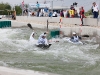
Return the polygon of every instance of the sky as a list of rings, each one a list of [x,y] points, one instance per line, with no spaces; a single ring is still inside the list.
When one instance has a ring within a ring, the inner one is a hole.
[[[100,1],[100,0],[45,0],[50,3],[52,1],[53,1],[53,5],[56,6],[69,6],[73,4],[75,2],[79,3],[78,4],[78,8],[79,7],[83,6],[86,11],[90,9],[91,9],[92,5],[93,2],[97,2],[98,5]],[[13,6],[17,4],[20,4],[24,1],[22,0],[0,0],[0,2],[5,2],[3,3],[7,2],[11,4]],[[38,1],[40,3],[46,1],[44,0],[24,0],[25,5],[26,4],[31,3],[36,3]]]

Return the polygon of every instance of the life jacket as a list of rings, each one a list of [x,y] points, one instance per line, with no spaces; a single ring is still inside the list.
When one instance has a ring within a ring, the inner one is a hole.
[[[77,36],[73,36],[74,40],[73,38],[73,42],[78,42],[79,41],[79,37]]]
[[[38,44],[45,44],[45,39],[41,38],[38,39]]]

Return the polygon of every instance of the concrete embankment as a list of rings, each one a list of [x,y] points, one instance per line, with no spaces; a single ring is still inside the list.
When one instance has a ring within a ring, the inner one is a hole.
[[[99,34],[100,30],[100,26],[96,24],[98,23],[97,22],[96,19],[92,19],[92,20],[91,19],[89,20],[88,24],[92,24],[94,25],[83,26],[79,26],[80,22],[81,23],[79,19],[70,19],[72,18],[68,19],[70,20],[66,19],[67,22],[67,20],[72,22],[69,22],[71,23],[65,22],[64,23],[65,19],[60,25],[59,20],[61,18],[57,17],[59,18],[51,18],[53,19],[46,17],[17,17],[17,20],[13,21],[12,22],[12,27],[18,27],[27,26],[28,22],[29,23],[34,27],[37,28],[45,28],[46,30],[47,25],[46,21],[47,23],[47,18],[49,22],[49,29],[60,29],[63,33],[64,31],[64,35],[68,36],[71,35],[72,32],[75,32],[79,34],[79,35],[83,35],[96,36],[100,36],[100,32]],[[75,25],[76,22],[77,25]],[[60,27],[61,24],[61,29]],[[90,20],[92,21],[90,22]]]
[[[18,21],[31,22],[37,22],[37,21],[41,23],[42,22],[46,22],[48,19],[49,22],[58,23],[60,22],[60,19],[63,24],[65,24],[76,25],[74,24],[80,25],[81,23],[81,22],[80,18],[67,18],[53,17],[33,17],[21,16],[17,16],[16,19]],[[100,26],[100,20],[99,19],[89,18],[84,18],[83,21],[84,25],[95,26]]]

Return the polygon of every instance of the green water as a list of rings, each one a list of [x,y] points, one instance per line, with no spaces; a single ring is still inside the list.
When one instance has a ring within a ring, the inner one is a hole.
[[[35,47],[33,44],[29,43],[29,37],[32,32],[33,31],[28,28],[11,28],[7,29],[0,29],[0,63],[1,66],[5,66],[14,68],[18,68],[30,70],[34,70],[38,71],[45,72],[53,73],[61,75],[100,75],[100,51],[99,44],[95,43],[92,40],[92,44],[90,41],[88,44],[84,45],[77,45],[71,44],[67,42],[63,42],[63,41],[57,43],[53,43],[53,44],[50,48],[45,50]],[[43,32],[43,30],[37,29],[34,30],[39,34],[34,35],[36,36],[35,38],[37,39],[39,35]]]

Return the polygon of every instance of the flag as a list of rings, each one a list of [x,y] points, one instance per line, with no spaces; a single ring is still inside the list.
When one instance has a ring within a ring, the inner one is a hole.
[[[24,6],[24,0],[23,0],[22,5],[23,8]]]

